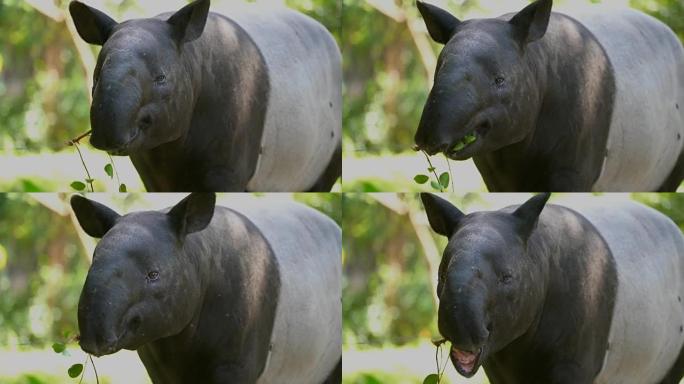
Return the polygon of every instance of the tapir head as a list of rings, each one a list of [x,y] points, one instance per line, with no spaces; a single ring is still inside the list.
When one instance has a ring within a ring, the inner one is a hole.
[[[99,356],[113,353],[123,348],[134,349],[148,342],[177,334],[188,324],[200,304],[201,288],[196,261],[188,256],[184,248],[186,237],[191,233],[203,230],[212,219],[215,201],[214,194],[193,193],[165,213],[157,211],[138,212],[122,216],[105,206],[77,195],[71,197],[71,205],[82,228],[91,236],[101,239],[94,251],[93,260],[82,291],[78,308],[78,320],[81,348],[86,352]]]
[[[479,154],[487,153],[524,140],[533,128],[536,114],[541,104],[541,98],[536,81],[536,69],[527,64],[528,45],[542,38],[546,31],[551,12],[552,0],[540,0],[531,4],[508,20],[501,18],[460,21],[443,9],[418,1],[418,8],[434,41],[445,45],[438,58],[433,87],[424,108],[415,138],[416,146],[431,155],[441,152],[453,160],[463,160]]]
[[[69,9],[79,35],[88,43],[102,46],[94,73],[93,90],[93,99],[90,116],[92,129],[91,144],[95,147],[117,155],[124,155],[155,147],[181,138],[188,129],[194,106],[195,94],[192,86],[193,76],[191,62],[181,59],[184,52],[183,45],[195,40],[202,34],[208,14],[210,0],[198,0],[186,6],[168,18],[155,18],[131,20],[119,24],[102,12],[77,1],[71,1]]]
[[[527,247],[528,240],[535,230],[538,218],[548,198],[548,194],[537,195],[510,213],[502,211],[490,212],[481,212],[465,215],[450,203],[434,195],[423,193],[421,197],[431,226],[436,232],[449,238],[440,266],[437,292],[439,297],[438,326],[440,332],[451,344],[450,357],[453,364],[460,374],[467,377],[473,376],[487,357],[496,352],[523,334],[534,320],[535,311],[542,299],[537,276],[538,266],[532,264]]]

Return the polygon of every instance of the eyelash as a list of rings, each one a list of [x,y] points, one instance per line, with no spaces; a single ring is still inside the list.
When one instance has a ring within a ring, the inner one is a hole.
[[[159,276],[159,272],[157,271],[150,271],[147,275],[147,277],[146,277],[148,281],[154,281],[158,280]]]
[[[157,76],[154,81],[159,84],[165,82],[166,78],[166,76],[162,74]]]

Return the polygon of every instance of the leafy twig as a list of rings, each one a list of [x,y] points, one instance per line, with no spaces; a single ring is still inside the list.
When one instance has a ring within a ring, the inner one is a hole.
[[[74,141],[75,142],[72,142],[77,151],[79,156],[87,175],[87,177],[85,181],[89,184],[91,192],[94,192],[93,182],[94,180],[91,176],[89,171],[86,165],[83,157],[78,144]]]
[[[423,153],[427,160],[429,165],[429,169],[434,175],[440,188],[440,192],[444,192],[444,191],[440,182],[439,176],[437,175],[436,170],[431,161],[429,156],[428,155],[425,151],[421,150],[422,154]]]

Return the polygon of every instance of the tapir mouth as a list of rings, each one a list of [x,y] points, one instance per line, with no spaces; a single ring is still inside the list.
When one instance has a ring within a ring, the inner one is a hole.
[[[460,350],[456,348],[452,345],[450,353],[450,358],[458,373],[467,378],[474,376],[478,370],[481,364],[482,348],[480,348],[475,352]]]
[[[484,142],[483,140],[491,126],[489,121],[480,121],[474,124],[469,124],[469,126],[474,128],[465,129],[465,132],[469,132],[450,144],[447,148],[444,153],[447,157],[453,160],[465,160],[475,155],[482,147]]]
[[[136,140],[139,138],[141,131],[140,129],[137,129],[135,133],[128,141],[121,145],[117,148],[107,150],[108,153],[113,156],[126,156],[133,152],[135,145]]]

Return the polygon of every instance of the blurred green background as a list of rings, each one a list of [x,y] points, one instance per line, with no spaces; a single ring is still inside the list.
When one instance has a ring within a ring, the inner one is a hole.
[[[75,219],[68,203],[69,194],[41,193],[32,194],[11,193],[0,196],[0,384],[78,383],[78,379],[69,379],[66,369],[72,364],[85,362],[86,357],[72,339],[78,332],[76,316],[79,296],[85,279],[96,240],[83,233]],[[217,202],[226,206],[244,204],[245,199],[270,200],[296,200],[322,211],[341,224],[341,194],[280,194],[218,194]],[[94,359],[102,383],[150,383],[136,353],[124,350],[112,355]],[[149,209],[158,209],[174,205],[183,198],[185,194],[114,194],[94,193],[86,196],[111,207],[120,213]],[[56,342],[67,342],[67,351],[58,355],[50,347]],[[87,367],[84,383],[95,383],[92,369]]]
[[[441,339],[436,326],[437,300],[436,295],[437,269],[447,240],[431,230],[417,194],[363,193],[344,193],[343,242],[344,263],[343,268],[343,384],[405,383],[410,384],[420,383],[427,374],[436,373],[435,350],[430,340]],[[459,193],[444,196],[465,213],[483,210],[492,210],[522,203],[533,195],[500,193],[495,194]],[[680,228],[684,230],[684,194],[603,194],[613,199],[630,199],[645,203],[669,216]],[[474,378],[468,380],[459,376],[449,361],[446,346],[441,362],[445,365],[446,384],[483,384],[487,381],[482,368]],[[580,204],[582,200],[596,198],[590,194],[553,194],[549,203],[569,205]]]
[[[0,0],[0,124],[0,191],[71,191],[71,182],[86,179],[85,171],[74,147],[67,146],[66,142],[90,130],[89,111],[92,73],[99,48],[85,43],[77,34],[67,10],[69,0]],[[160,13],[179,9],[189,1],[183,0],[86,0],[87,4],[102,10],[118,21],[134,18],[149,17]],[[341,0],[262,0],[253,2],[268,5],[287,5],[317,19],[329,29],[339,42],[341,37]],[[87,138],[81,141],[81,149],[97,191],[116,191],[119,185],[105,173],[104,167],[109,161],[107,154],[90,147]],[[126,184],[129,191],[144,191],[144,187],[128,157],[114,157],[114,163],[122,183]],[[245,0],[212,0],[211,10],[227,14]]]
[[[365,192],[429,190],[430,185],[417,185],[412,178],[418,174],[426,174],[427,162],[423,154],[412,152],[413,139],[428,92],[431,87],[436,58],[442,47],[430,39],[425,26],[415,6],[415,0],[344,0],[343,43],[345,84],[343,190]],[[667,24],[684,40],[684,0],[554,0],[554,9],[561,12],[593,3],[601,3],[607,6],[631,6],[654,16]],[[431,0],[429,2],[447,9],[461,19],[492,17],[522,9],[529,1],[523,0]],[[444,158],[434,156],[433,163],[439,172],[447,172],[450,166],[455,179],[455,190],[460,192],[487,191],[485,186],[472,160],[447,164]]]

